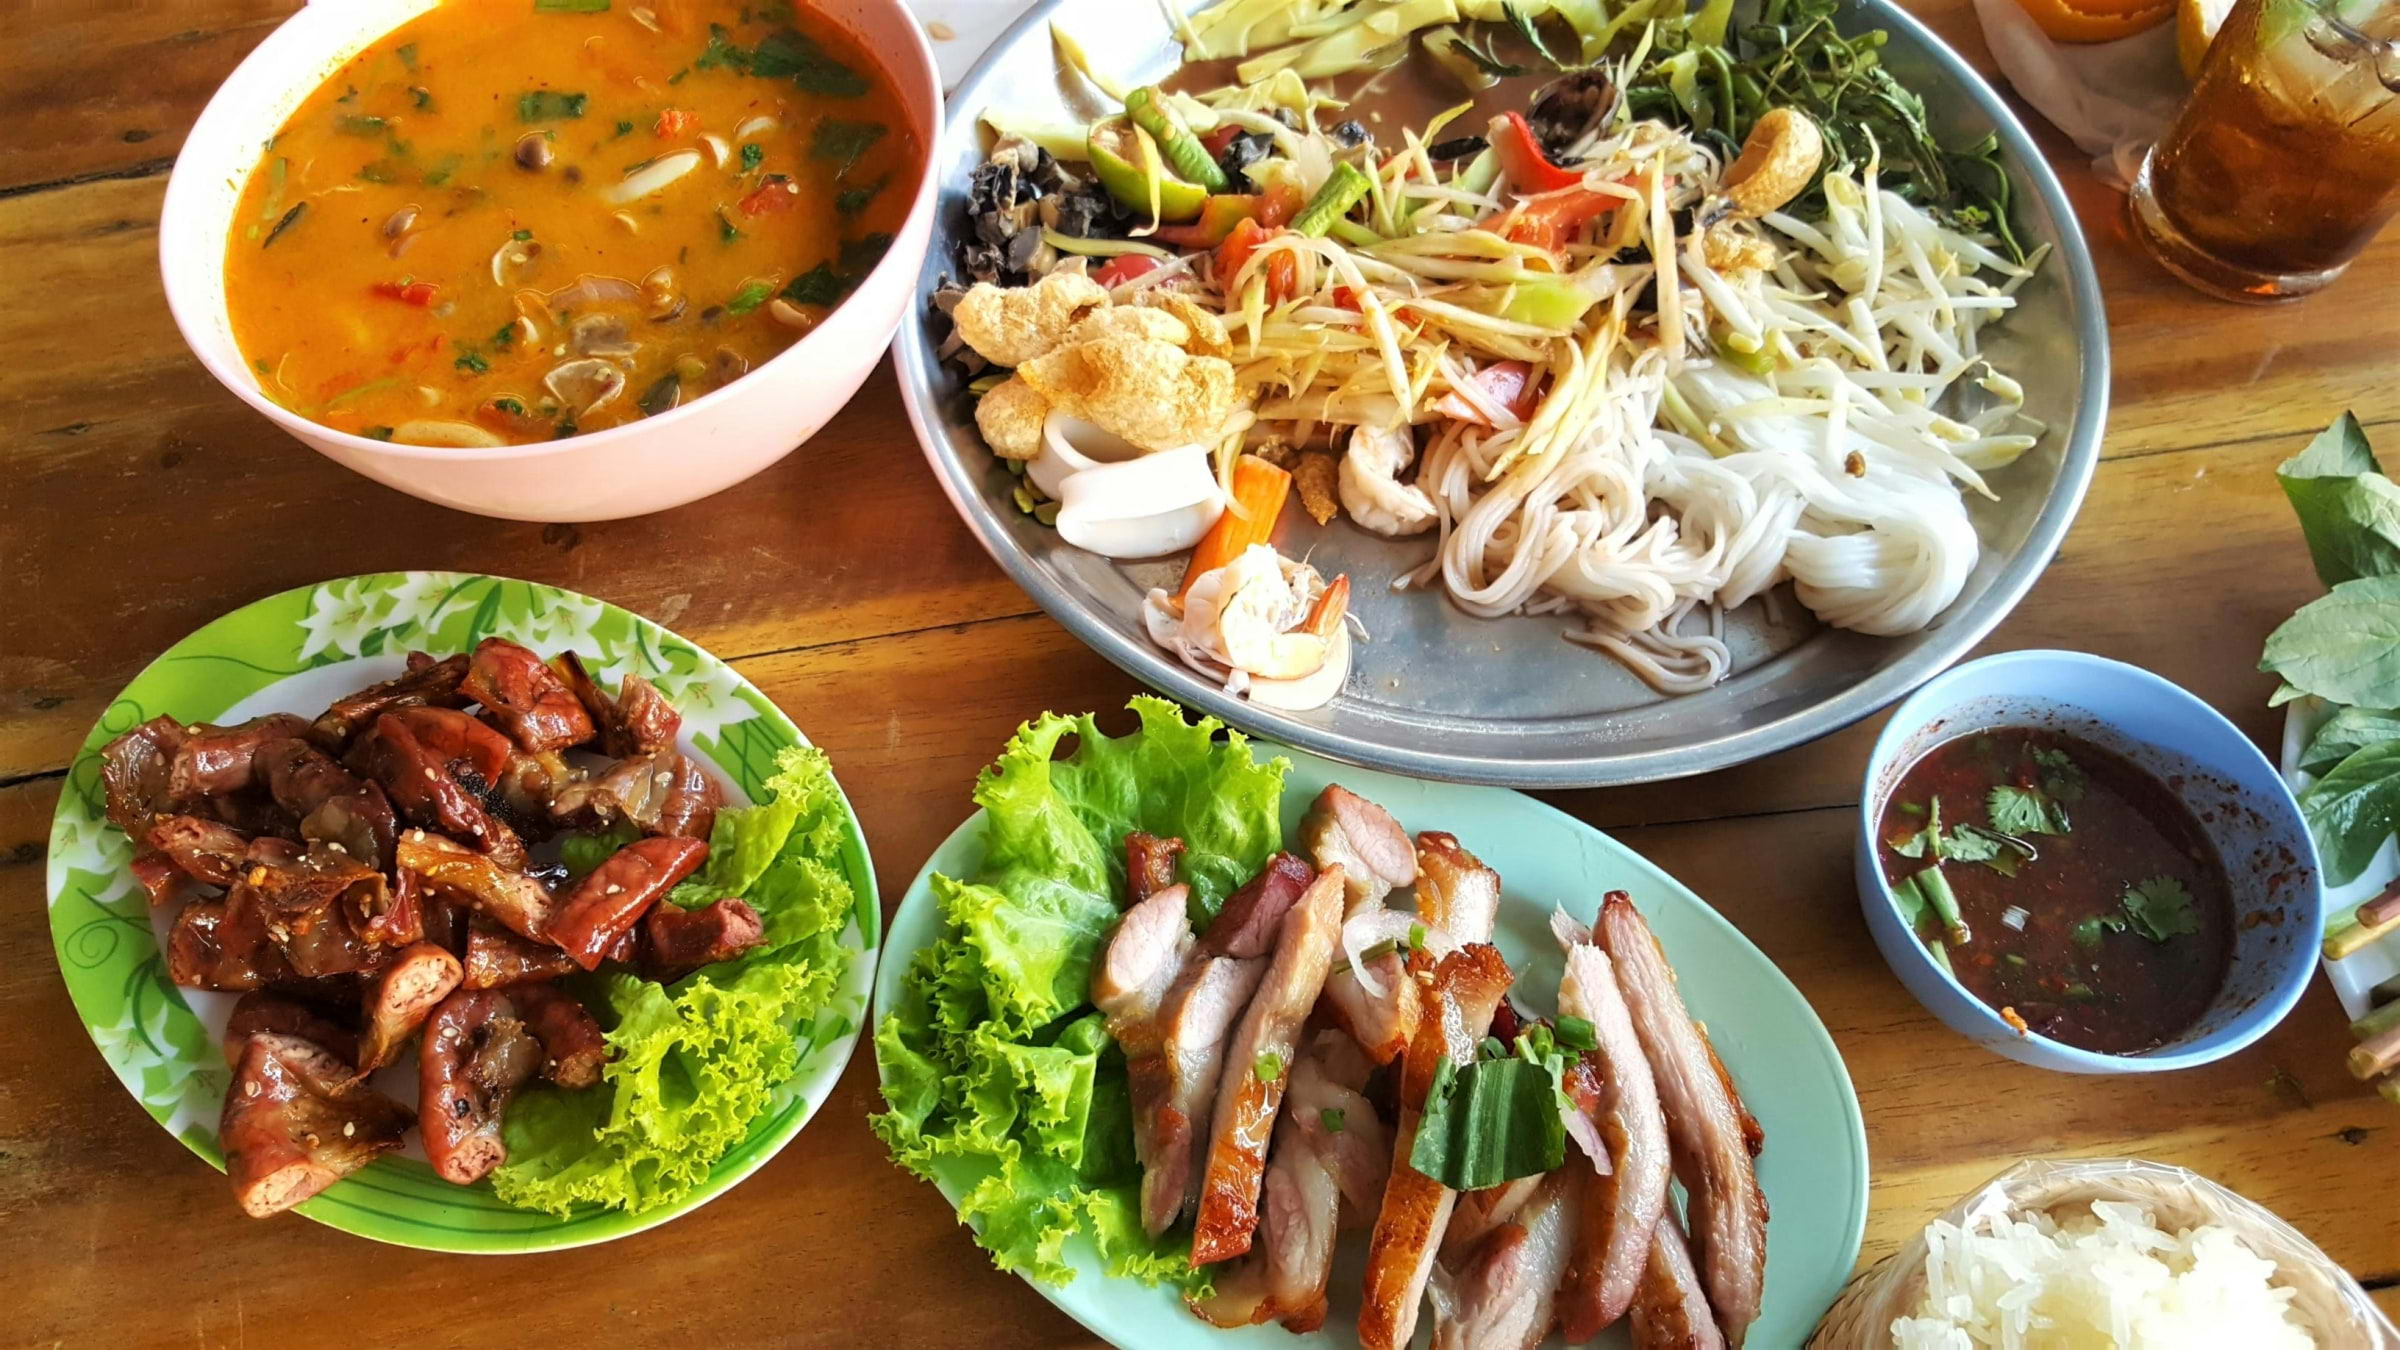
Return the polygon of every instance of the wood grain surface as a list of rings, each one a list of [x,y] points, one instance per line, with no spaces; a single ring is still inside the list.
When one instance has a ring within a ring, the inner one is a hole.
[[[375,1246],[297,1218],[242,1219],[218,1176],[147,1119],[94,1053],[54,971],[42,882],[44,844],[65,764],[109,697],[160,650],[213,616],[275,590],[355,572],[409,567],[476,569],[572,586],[660,619],[734,662],[829,750],[871,835],[887,906],[963,813],[973,773],[1021,719],[1047,708],[1117,707],[1135,686],[1040,614],[978,549],[934,486],[886,370],[812,443],[748,485],[663,516],[593,526],[526,525],[471,518],[392,493],[311,454],[213,383],[182,345],[159,293],[155,231],[168,160],[215,84],[290,9],[292,0],[31,0],[0,56],[0,269],[13,285],[0,321],[0,579],[0,1091],[0,1258],[16,1291],[0,1342],[31,1345],[1087,1345],[1090,1337],[981,1257],[935,1193],[888,1166],[864,1121],[879,1104],[865,1052],[807,1133],[753,1178],[697,1215],[604,1248],[494,1261]],[[1986,1055],[1931,1020],[1887,973],[1857,914],[1848,843],[1872,723],[1756,764],[1681,783],[1551,795],[1689,883],[1750,934],[1805,991],[1845,1054],[1865,1111],[1875,1177],[1865,1261],[1889,1250],[1961,1192],[2022,1156],[2142,1156],[2195,1167],[2284,1214],[2400,1311],[2400,1115],[2347,1078],[2343,1019],[2321,982],[2260,1046],[2217,1066],[2159,1077],[2088,1079],[2039,1072]],[[2374,247],[2340,287],[2301,306],[2258,312],[2198,299],[2152,269],[2126,239],[2119,200],[2055,139],[2049,144],[2097,255],[2110,316],[2116,379],[2104,463],[2059,560],[1986,648],[2069,646],[2138,663],[2190,687],[2270,748],[2280,734],[2255,657],[2265,632],[2319,591],[2271,468],[2345,406],[2397,447],[2400,236]],[[1918,0],[1939,31],[1988,68],[1966,0]]]

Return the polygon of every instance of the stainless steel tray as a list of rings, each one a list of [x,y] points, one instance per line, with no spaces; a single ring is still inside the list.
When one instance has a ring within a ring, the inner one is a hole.
[[[1123,565],[1075,550],[1012,505],[1013,479],[982,443],[962,381],[935,358],[940,332],[919,303],[895,339],[903,396],[935,474],[975,535],[1025,591],[1080,640],[1154,688],[1249,731],[1345,761],[1422,777],[1532,787],[1586,786],[1664,780],[1742,763],[1823,735],[1881,710],[1962,656],[2016,605],[2053,555],[2078,509],[2097,461],[2109,384],[2106,324],[2087,246],[2058,182],[2002,99],[1948,47],[1887,0],[1856,0],[1843,26],[1889,30],[1884,59],[1922,98],[1945,140],[1998,132],[2014,184],[2021,239],[2054,247],[2040,274],[2021,290],[2019,310],[1987,334],[1986,349],[2026,387],[2026,412],[2048,428],[2037,447],[1990,481],[2002,499],[1969,508],[1986,551],[1957,602],[1928,630],[1900,639],[1878,639],[1821,627],[1786,595],[1778,607],[1758,602],[1726,616],[1735,672],[1706,693],[1663,698],[1606,657],[1566,642],[1556,618],[1472,619],[1433,593],[1389,591],[1383,582],[1428,557],[1428,540],[1382,541],[1339,521],[1320,531],[1302,517],[1281,543],[1325,572],[1353,575],[1352,607],[1372,637],[1356,647],[1348,684],[1329,706],[1291,715],[1230,697],[1149,643],[1138,619],[1141,595],[1181,574],[1181,562]],[[952,95],[948,127],[931,163],[944,191],[919,295],[931,295],[964,228],[966,179],[987,149],[977,118],[988,105],[1081,120],[1105,111],[1072,75],[1062,78],[1047,26],[1063,20],[1103,69],[1144,78],[1162,77],[1177,61],[1168,21],[1154,6],[1123,0],[1048,0],[1007,32]]]

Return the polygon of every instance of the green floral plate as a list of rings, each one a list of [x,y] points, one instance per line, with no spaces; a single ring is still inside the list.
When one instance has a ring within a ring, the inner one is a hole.
[[[223,1170],[216,1125],[229,1076],[218,1046],[233,996],[180,989],[167,981],[161,948],[168,915],[154,914],[129,871],[131,843],[104,819],[98,753],[116,734],[162,713],[184,721],[232,722],[278,710],[311,715],[343,693],[401,672],[406,651],[465,652],[486,636],[503,635],[549,655],[573,647],[606,685],[633,671],[649,678],[683,713],[682,749],[712,767],[738,804],[755,798],[780,749],[805,742],[800,732],[760,691],[712,655],[654,623],[599,600],[549,586],[474,574],[410,571],[354,577],[273,595],[225,615],[180,642],[145,669],[110,705],[76,757],[55,818],[47,874],[53,940],[68,990],[104,1059],[149,1114],[203,1159]],[[382,1159],[297,1208],[299,1212],[339,1230],[397,1245],[463,1253],[526,1252],[584,1245],[637,1233],[700,1206],[756,1171],[803,1128],[826,1099],[853,1051],[871,990],[880,930],[877,894],[865,840],[847,804],[842,866],[858,902],[840,939],[846,961],[830,1002],[802,1029],[800,1058],[747,1137],[716,1163],[705,1183],[683,1201],[638,1213],[596,1207],[563,1217],[505,1206],[485,1183],[463,1189],[438,1180],[416,1150]]]

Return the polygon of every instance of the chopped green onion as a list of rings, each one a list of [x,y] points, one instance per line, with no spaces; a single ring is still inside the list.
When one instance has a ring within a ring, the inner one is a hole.
[[[1282,1057],[1272,1051],[1260,1054],[1253,1066],[1254,1075],[1259,1081],[1270,1083],[1278,1081],[1282,1078],[1285,1067]]]
[[[727,303],[726,308],[729,313],[737,315],[747,314],[757,309],[775,294],[775,287],[767,281],[753,280],[744,284]]]
[[[1344,1128],[1345,1112],[1340,1108],[1321,1108],[1318,1117],[1320,1126],[1329,1134],[1341,1134]]]
[[[1497,1038],[1486,1036],[1479,1045],[1479,1054],[1482,1059],[1498,1059],[1507,1056],[1507,1049]]]
[[[1589,1051],[1597,1047],[1596,1027],[1588,1019],[1571,1015],[1562,1015],[1557,1018],[1555,1033],[1558,1043],[1572,1050]]]

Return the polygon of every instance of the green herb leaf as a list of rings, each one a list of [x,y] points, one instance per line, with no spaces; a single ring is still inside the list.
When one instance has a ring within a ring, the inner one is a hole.
[[[2259,668],[2278,675],[2296,690],[2347,705],[2372,708],[2400,708],[2400,576],[2378,576],[2346,581],[2334,586],[2331,593],[2303,607],[2269,636]]]
[[[337,119],[337,129],[341,134],[369,138],[379,137],[386,131],[387,120],[378,116],[345,115]]]
[[[360,433],[372,439],[389,442],[395,434],[395,428],[388,425],[364,427]]]
[[[2131,929],[2154,942],[2163,942],[2172,937],[2197,933],[2199,926],[2192,897],[2182,881],[2170,876],[2153,876],[2128,888],[2122,901]]]
[[[2400,739],[2400,712],[2376,709],[2342,708],[2317,729],[2301,756],[2297,767],[2313,775],[2320,775],[2367,746]]]
[[[1962,826],[1950,832],[1944,841],[1943,856],[1950,861],[1981,863],[1992,861],[2008,850],[2001,841],[1989,834]]]
[[[889,182],[888,177],[865,187],[847,188],[838,193],[835,200],[836,212],[845,217],[855,215],[864,209],[883,189]]]
[[[2400,822],[2400,739],[2367,746],[2345,758],[2301,795],[2300,804],[2320,852],[2328,883],[2337,886],[2353,882],[2367,867]]]
[[[2097,949],[2101,943],[2105,931],[2125,931],[2129,922],[2119,913],[2088,916],[2070,927],[2070,937],[2076,945],[2088,951]]]
[[[763,162],[764,154],[764,147],[754,142],[743,145],[740,150],[741,171],[745,174],[757,170]]]
[[[2088,785],[2088,776],[2067,751],[2051,747],[2035,747],[2030,754],[2036,765],[2042,769],[2041,784],[2044,791],[2058,801],[2071,804],[2082,799]]]
[[[1502,60],[1494,52],[1487,37],[1485,46],[1479,48],[1464,34],[1449,38],[1449,48],[1494,79],[1508,79],[1525,77],[1536,73],[1537,67],[1516,64]]]
[[[1321,1108],[1318,1114],[1318,1122],[1326,1133],[1339,1135],[1344,1129],[1346,1114],[1342,1108]]]
[[[620,120],[615,125],[614,138],[621,138],[631,133],[635,128],[635,123],[631,121]]]
[[[847,295],[853,283],[829,263],[821,263],[787,284],[782,293],[783,297],[797,304],[831,307]]]
[[[512,323],[502,327],[494,333],[489,341],[494,348],[503,351],[511,349],[516,341],[519,329]]]
[[[1588,1019],[1571,1015],[1560,1015],[1556,1021],[1555,1033],[1557,1042],[1570,1050],[1589,1051],[1597,1047],[1596,1028]]]
[[[589,99],[585,93],[548,90],[535,90],[521,94],[516,106],[520,122],[528,124],[546,121],[581,119]]]
[[[721,242],[731,243],[743,237],[743,232],[734,225],[721,209],[715,213],[720,229]]]
[[[308,203],[302,202],[292,206],[277,222],[261,243],[261,249],[269,247],[289,229],[299,221],[306,212]]]
[[[682,395],[682,380],[680,374],[670,371],[653,384],[638,400],[638,405],[645,416],[656,416],[672,409],[680,403]]]
[[[745,315],[757,309],[776,293],[773,285],[767,281],[752,280],[745,283],[726,304],[727,312],[736,315]]]
[[[2064,835],[2070,832],[2070,824],[2062,807],[2038,790],[2003,784],[1992,788],[1987,797],[1986,806],[1991,828],[2002,833],[2021,836],[2038,834]]]
[[[1480,1060],[1463,1069],[1445,1058],[1437,1070],[1407,1163],[1418,1172],[1456,1190],[1477,1190],[1553,1170],[1564,1162],[1565,1149],[1564,1123],[1554,1078],[1546,1066],[1516,1057]]]
[[[362,166],[358,171],[356,176],[363,181],[379,184],[390,184],[398,181],[399,175],[398,167],[390,158],[381,158]]]
[[[858,275],[852,278],[852,285],[879,262],[893,242],[893,235],[877,231],[858,239],[845,241],[840,245],[839,258],[841,268]]]
[[[415,43],[406,43],[394,48],[394,54],[406,70],[413,73],[418,67],[418,49]]]
[[[854,121],[827,117],[818,122],[811,136],[811,157],[834,163],[836,179],[845,176],[861,156],[887,134],[888,128],[880,122]]]
[[[479,374],[489,371],[488,362],[472,347],[462,343],[453,343],[454,349],[460,353],[454,362],[456,368]]]
[[[1478,1053],[1483,1059],[1494,1059],[1506,1056],[1509,1051],[1496,1037],[1486,1036],[1479,1042]]]
[[[2330,587],[2361,577],[2387,576],[2400,573],[2400,486],[2382,474],[2359,422],[2346,411],[2301,453],[2277,468],[2278,479],[2299,520],[2319,577]]]
[[[783,28],[769,34],[753,48],[742,47],[721,25],[711,25],[709,44],[695,64],[700,69],[726,68],[762,78],[787,80],[807,92],[834,97],[857,97],[868,93],[871,85],[856,71],[830,56],[817,42],[794,29]]]

